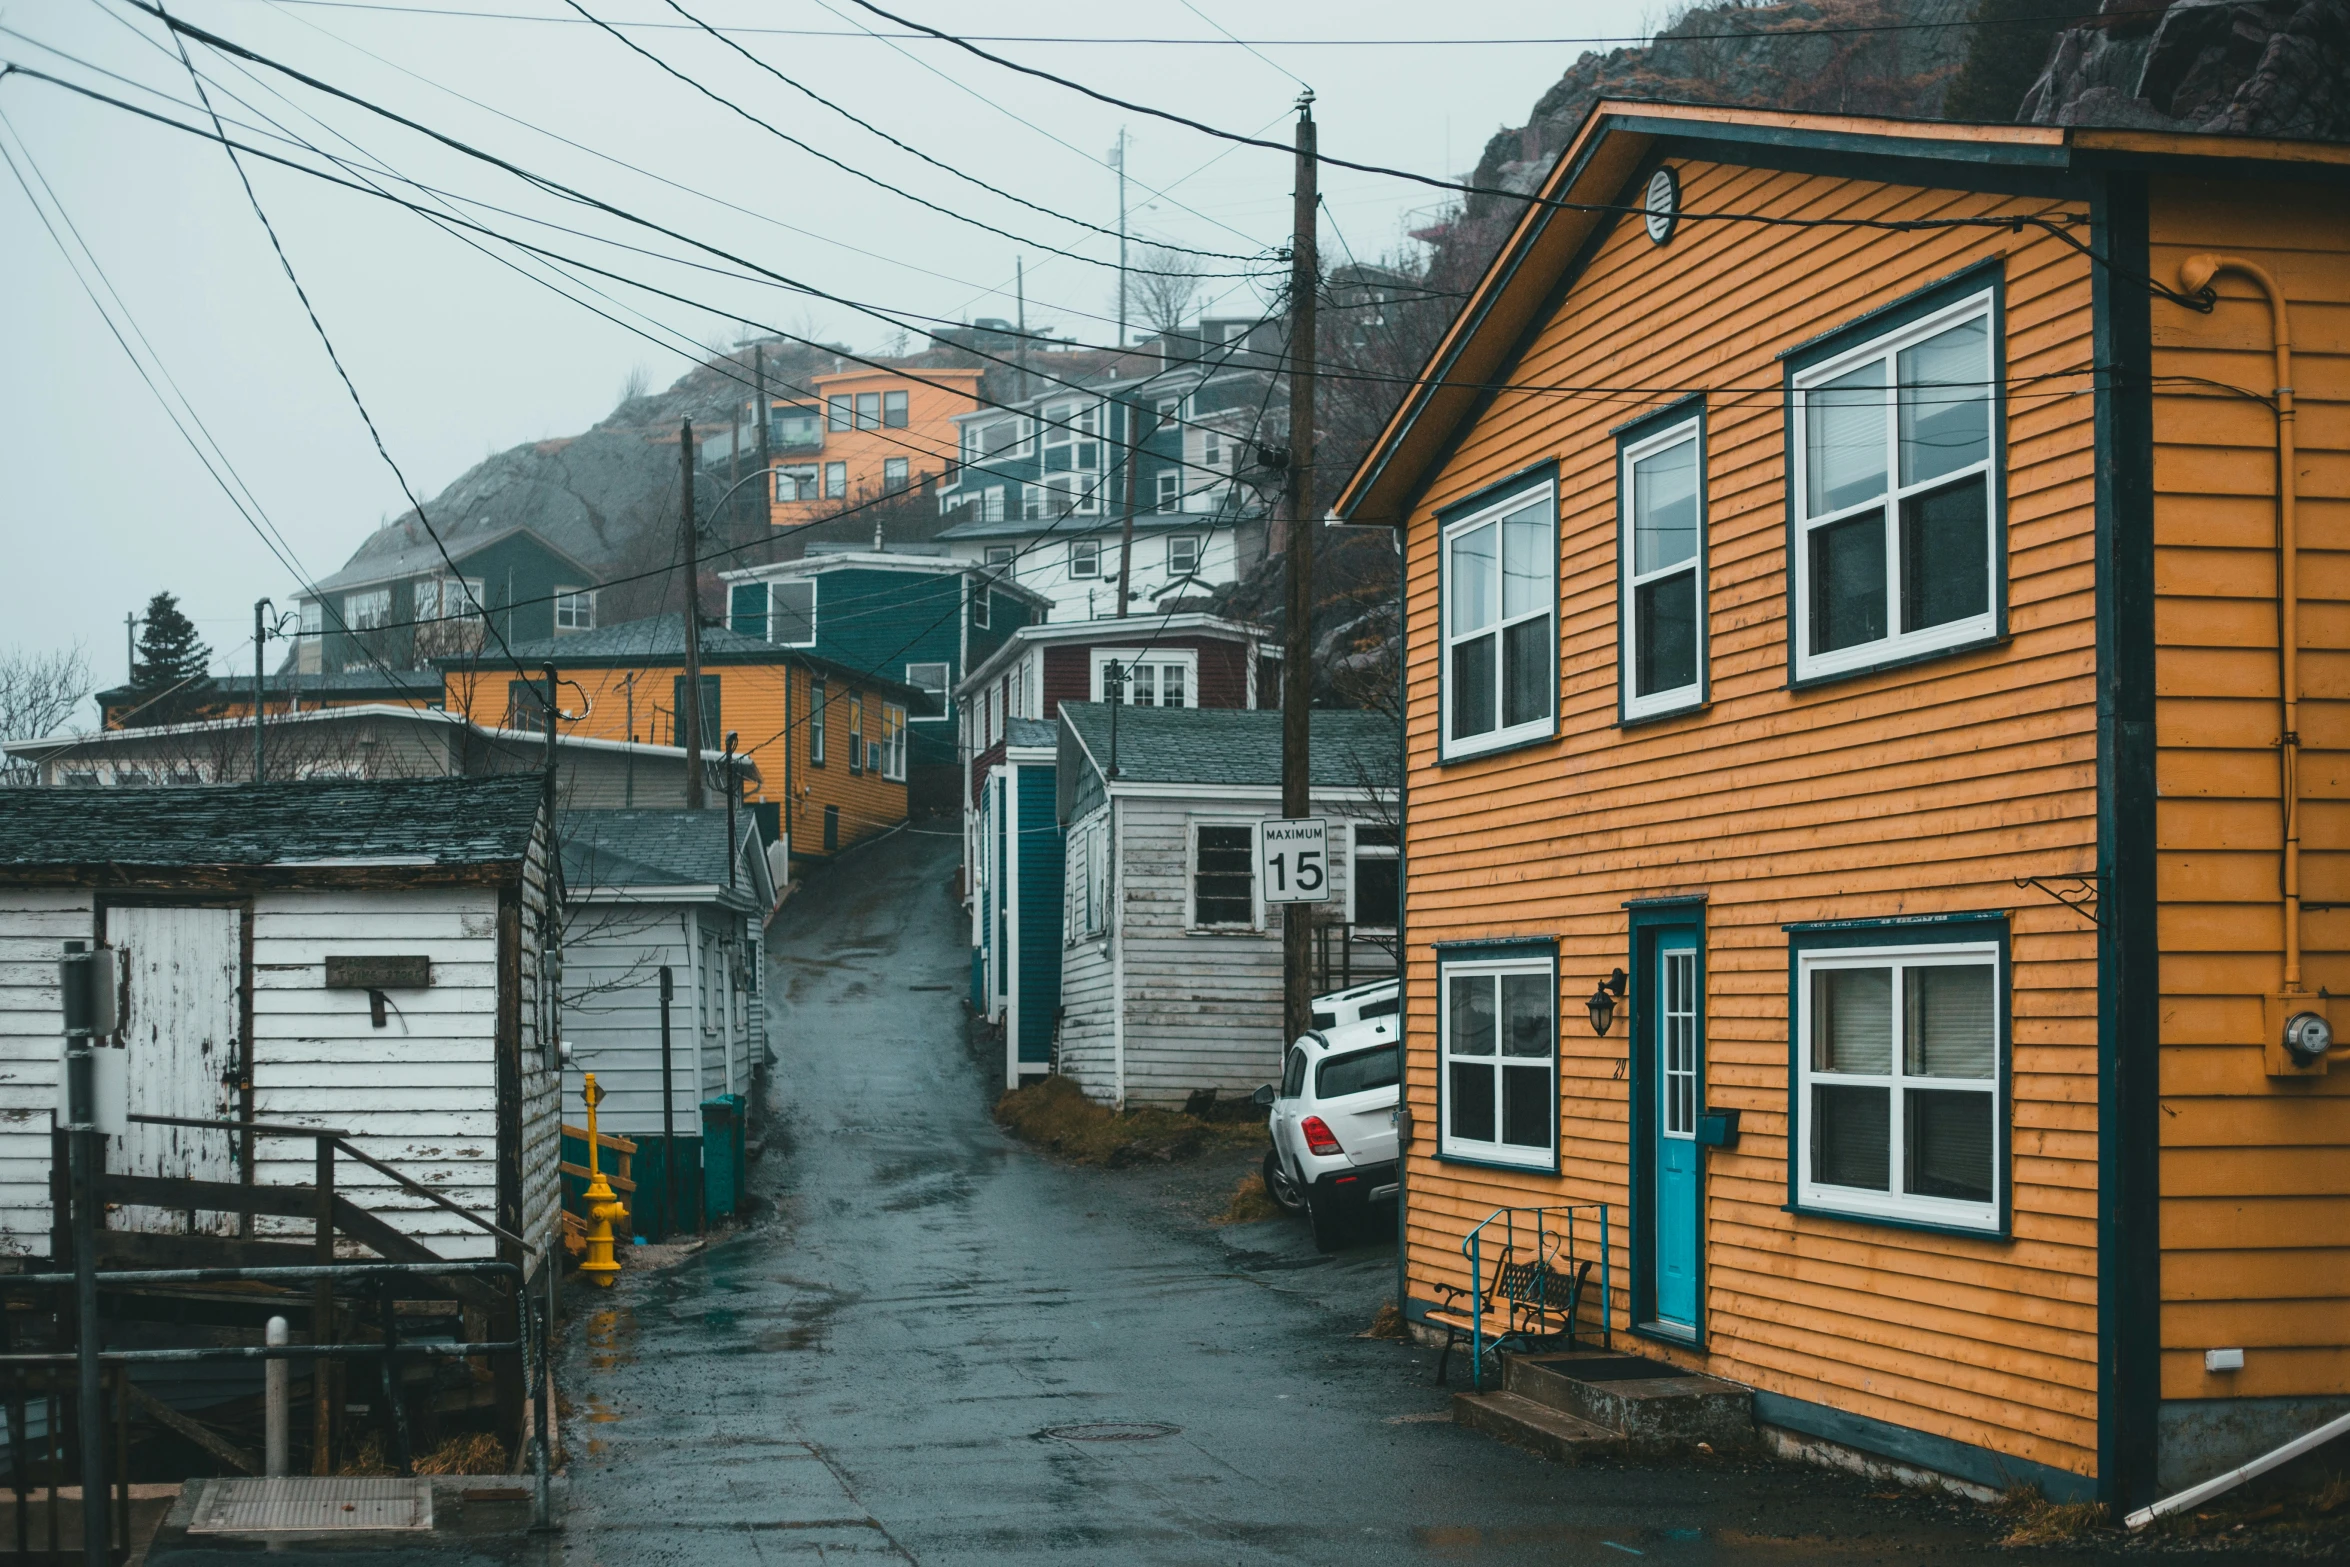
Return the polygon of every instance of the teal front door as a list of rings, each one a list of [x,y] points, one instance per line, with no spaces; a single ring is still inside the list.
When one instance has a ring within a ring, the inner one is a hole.
[[[1693,929],[1660,931],[1655,944],[1648,1034],[1654,1069],[1647,1075],[1657,1099],[1653,1108],[1653,1302],[1656,1327],[1696,1334],[1701,1159],[1696,1138],[1702,1043],[1698,953]]]

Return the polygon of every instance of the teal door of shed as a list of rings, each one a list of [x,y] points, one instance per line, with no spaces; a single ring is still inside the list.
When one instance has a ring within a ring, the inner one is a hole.
[[[1023,764],[1013,769],[1014,808],[1010,814],[1016,825],[1016,938],[1018,942],[1016,1020],[1016,1070],[1041,1072],[1049,1066],[1061,981],[1064,848],[1058,821],[1054,768]]]

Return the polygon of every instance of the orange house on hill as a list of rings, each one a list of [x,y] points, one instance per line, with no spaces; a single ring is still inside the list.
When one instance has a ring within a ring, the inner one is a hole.
[[[919,488],[951,471],[958,455],[955,416],[978,409],[982,370],[957,368],[906,370],[857,367],[809,379],[815,400],[778,398],[773,405],[770,442],[775,475],[769,516],[777,527],[823,519],[845,506]]]

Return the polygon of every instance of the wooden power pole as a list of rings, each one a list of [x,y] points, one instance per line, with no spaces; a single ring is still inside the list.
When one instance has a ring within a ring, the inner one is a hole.
[[[686,753],[684,804],[687,809],[702,809],[705,804],[701,766],[702,753],[698,608],[698,563],[695,510],[694,435],[690,417],[681,420],[681,510],[685,587],[684,618],[684,678],[677,719],[680,742]]]
[[[1292,266],[1288,306],[1290,401],[1286,506],[1286,600],[1283,684],[1283,815],[1293,820],[1311,815],[1310,728],[1312,621],[1316,497],[1314,484],[1318,190],[1316,133],[1310,89],[1299,97],[1293,201]],[[1284,905],[1284,1041],[1293,1040],[1310,1028],[1312,904]]]

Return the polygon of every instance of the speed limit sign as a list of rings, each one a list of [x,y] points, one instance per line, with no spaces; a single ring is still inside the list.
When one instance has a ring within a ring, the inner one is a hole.
[[[1328,868],[1326,820],[1317,818],[1259,820],[1257,837],[1259,882],[1264,902],[1271,904],[1322,902],[1331,898]]]

